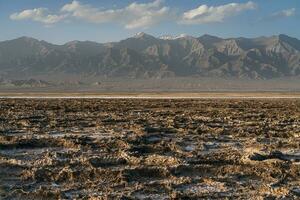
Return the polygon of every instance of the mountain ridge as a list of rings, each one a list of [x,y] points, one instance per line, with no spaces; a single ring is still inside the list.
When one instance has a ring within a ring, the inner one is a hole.
[[[195,77],[214,77],[260,79],[266,79],[282,77],[291,77],[300,75],[300,41],[296,38],[290,37],[283,34],[267,37],[245,38],[242,37],[225,39],[207,34],[197,37],[183,35],[176,37],[172,37],[158,38],[145,33],[139,33],[134,36],[117,42],[104,43],[100,43],[89,41],[73,41],[60,45],[53,44],[28,37],[21,37],[16,39],[0,42],[0,75],[12,77],[19,74],[28,75],[67,74],[83,74],[89,76],[122,77],[131,78],[142,78],[187,77],[191,76]]]

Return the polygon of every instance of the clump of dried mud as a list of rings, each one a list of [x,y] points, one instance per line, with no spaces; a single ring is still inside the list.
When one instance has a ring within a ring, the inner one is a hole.
[[[101,100],[93,99],[53,100],[3,100],[0,103],[0,199],[148,199],[285,199],[296,199],[300,197],[300,100],[133,100]]]

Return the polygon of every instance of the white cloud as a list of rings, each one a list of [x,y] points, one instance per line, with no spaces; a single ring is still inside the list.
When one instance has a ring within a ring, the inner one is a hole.
[[[288,9],[277,12],[272,14],[271,17],[272,18],[280,18],[291,17],[295,15],[296,13],[296,9],[294,8],[290,8],[292,9]]]
[[[225,19],[247,10],[251,10],[256,8],[256,4],[250,1],[247,3],[233,3],[217,6],[212,6],[202,5],[195,9],[187,11],[182,14],[164,5],[164,0],[154,0],[148,3],[141,3],[135,2],[121,8],[116,8],[116,6],[110,9],[98,8],[91,5],[82,3],[77,0],[73,0],[73,1],[63,6],[57,14],[49,13],[48,8],[37,8],[26,10],[9,15],[11,20],[30,20],[42,23],[45,25],[50,26],[61,21],[70,21],[73,19],[78,19],[86,22],[99,24],[104,23],[112,23],[119,24],[128,29],[148,28],[164,21],[177,21],[184,24],[200,24],[216,22],[221,22]],[[296,10],[284,10],[281,15],[292,15]]]
[[[202,5],[195,9],[190,10],[184,13],[183,14],[181,18],[180,23],[187,24],[203,24],[208,23],[221,22],[225,19],[232,16],[236,15],[244,11],[256,9],[256,4],[250,1],[246,3],[231,3],[219,6],[212,6],[210,7],[206,5]]]
[[[56,23],[64,19],[65,17],[65,15],[58,15],[48,14],[48,9],[46,8],[36,8],[34,9],[24,10],[18,13],[14,13],[10,15],[10,19],[13,20],[32,20],[38,22],[40,22],[47,25]]]
[[[64,5],[60,11],[68,13],[74,17],[92,23],[108,23],[112,22],[122,24],[126,29],[143,28],[147,28],[160,22],[166,20],[170,17],[170,9],[162,5],[163,1],[161,0],[156,0],[152,2],[148,3],[133,3],[123,8],[102,10],[102,9],[92,7],[91,5],[82,4],[78,1],[75,0],[69,4]]]

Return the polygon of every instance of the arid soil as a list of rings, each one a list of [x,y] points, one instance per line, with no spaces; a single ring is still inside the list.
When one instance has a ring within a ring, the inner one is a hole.
[[[300,100],[292,99],[262,100],[214,99],[208,100],[178,99],[174,100],[132,99],[46,99],[42,100],[32,99],[1,99],[0,104],[0,199],[110,199],[279,199],[300,199]]]

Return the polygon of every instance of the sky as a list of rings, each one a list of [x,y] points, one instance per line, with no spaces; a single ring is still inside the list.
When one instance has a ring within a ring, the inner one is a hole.
[[[284,34],[300,39],[300,4],[299,0],[214,0],[0,0],[0,41],[9,40],[19,37],[26,36],[58,44],[62,44],[74,40],[105,42],[118,41],[129,37],[138,32],[145,32],[154,36],[173,35],[187,34],[198,37],[204,34],[209,34],[225,38],[236,37],[251,37],[266,36]]]

